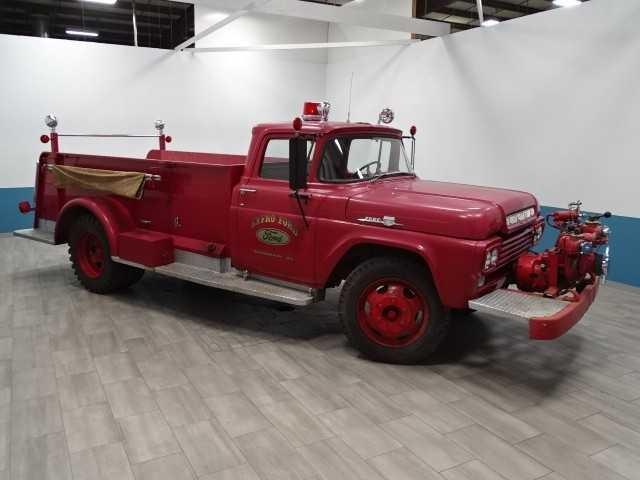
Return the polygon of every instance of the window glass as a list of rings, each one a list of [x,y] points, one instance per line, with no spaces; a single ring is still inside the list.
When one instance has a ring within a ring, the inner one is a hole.
[[[260,177],[269,179],[289,181],[289,138],[284,139],[273,139],[268,141],[260,171]],[[307,140],[307,156],[309,160],[312,158],[314,143],[312,140]]]
[[[330,140],[326,143],[319,172],[320,180],[332,182],[342,182],[367,180],[380,175],[397,174],[412,174],[410,166],[401,140],[397,138],[376,137],[364,138],[358,138],[341,136]]]

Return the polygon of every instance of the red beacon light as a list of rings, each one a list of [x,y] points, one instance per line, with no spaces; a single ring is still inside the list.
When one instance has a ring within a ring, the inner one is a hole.
[[[410,127],[410,133],[412,137],[416,135],[417,131],[417,129],[415,125]]]
[[[330,103],[326,102],[306,102],[304,103],[302,119],[306,121],[327,121],[330,109]]]

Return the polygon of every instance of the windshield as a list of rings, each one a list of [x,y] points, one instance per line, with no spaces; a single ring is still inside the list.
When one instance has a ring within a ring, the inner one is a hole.
[[[400,175],[414,175],[406,155],[402,141],[398,138],[380,137],[365,137],[339,136],[329,140],[325,145],[319,172],[319,180],[327,182],[349,182],[375,179],[383,176]]]

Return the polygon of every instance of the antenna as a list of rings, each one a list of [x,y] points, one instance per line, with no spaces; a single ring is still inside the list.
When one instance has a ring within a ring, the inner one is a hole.
[[[350,123],[351,110],[352,96],[352,92],[354,76],[354,72],[351,73],[349,92],[348,99],[348,110],[347,123]]]

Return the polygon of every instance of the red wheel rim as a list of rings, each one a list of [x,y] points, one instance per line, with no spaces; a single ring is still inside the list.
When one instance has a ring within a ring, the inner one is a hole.
[[[91,278],[97,278],[103,274],[105,262],[105,252],[101,241],[98,236],[90,232],[83,232],[78,240],[76,251],[76,256],[79,264],[84,274]]]
[[[406,281],[397,279],[382,279],[374,282],[365,289],[360,297],[358,305],[358,322],[360,327],[369,339],[381,345],[388,347],[405,347],[417,341],[426,331],[429,321],[429,315],[428,304],[418,290]]]

